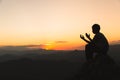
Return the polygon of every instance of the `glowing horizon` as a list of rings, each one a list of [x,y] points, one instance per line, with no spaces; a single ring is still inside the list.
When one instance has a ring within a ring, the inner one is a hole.
[[[93,37],[93,34],[91,30],[91,26],[95,23],[96,23],[100,24],[101,28],[101,32],[106,36],[110,44],[115,42],[118,43],[120,42],[120,25],[119,20],[120,22],[120,15],[119,17],[120,11],[120,1],[118,0],[67,0],[1,0],[0,3],[0,46],[6,46],[10,45],[14,46],[18,45],[44,45],[44,48],[49,50],[50,49],[58,50],[63,49],[63,50],[78,49],[82,49],[79,47],[85,45],[85,42],[80,39],[79,36],[80,34],[89,33],[91,34],[91,37]]]

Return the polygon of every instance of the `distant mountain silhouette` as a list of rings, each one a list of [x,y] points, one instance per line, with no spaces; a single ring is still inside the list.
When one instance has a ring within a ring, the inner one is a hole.
[[[84,61],[84,56],[83,51],[76,51],[78,52],[74,51],[59,51],[49,50],[51,51],[45,50],[33,50],[19,51],[10,51],[4,50],[6,51],[1,50],[3,51],[0,51],[0,62],[3,62],[11,60],[16,60],[22,58],[27,58],[37,60],[55,60],[60,61],[58,60],[62,60],[66,61],[64,60],[69,61],[79,61],[77,62],[81,61]]]
[[[110,45],[109,53],[114,53],[112,52],[116,53],[115,52],[117,53],[118,52],[119,54],[120,50],[120,44],[115,44],[117,45]]]
[[[42,45],[27,45],[23,46],[4,46],[2,47],[1,45],[0,50],[15,51],[19,51],[32,50],[37,50],[35,49],[40,50],[45,50],[39,47]]]

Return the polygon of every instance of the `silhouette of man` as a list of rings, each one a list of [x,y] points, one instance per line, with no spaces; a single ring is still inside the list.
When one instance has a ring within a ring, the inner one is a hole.
[[[106,55],[108,51],[109,47],[109,44],[106,38],[100,31],[100,25],[98,24],[94,24],[92,27],[92,32],[95,34],[93,39],[90,38],[90,34],[85,33],[87,34],[85,34],[86,36],[89,40],[85,39],[83,35],[80,34],[80,38],[84,40],[84,41],[88,43],[85,47],[86,58],[88,62],[94,61],[93,56],[94,52],[95,53],[98,55]]]

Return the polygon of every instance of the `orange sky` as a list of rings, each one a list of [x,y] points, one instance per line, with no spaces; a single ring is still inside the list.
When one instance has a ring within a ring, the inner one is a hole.
[[[0,3],[0,44],[1,46],[14,45],[32,45],[45,45],[44,48],[47,49],[80,49],[80,46],[84,45],[86,43],[80,39],[79,36],[80,34],[89,33],[90,33],[92,38],[94,36],[93,35],[91,31],[91,26],[95,23],[99,23],[101,26],[101,31],[105,34],[108,39],[110,43],[115,40],[116,44],[120,39],[120,11],[120,0],[1,0]]]

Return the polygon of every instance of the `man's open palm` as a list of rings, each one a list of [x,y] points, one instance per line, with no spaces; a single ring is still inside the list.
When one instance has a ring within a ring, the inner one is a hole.
[[[87,33],[85,34],[87,38],[90,38],[90,34]]]
[[[83,39],[84,39],[84,36],[80,34],[80,38]]]

